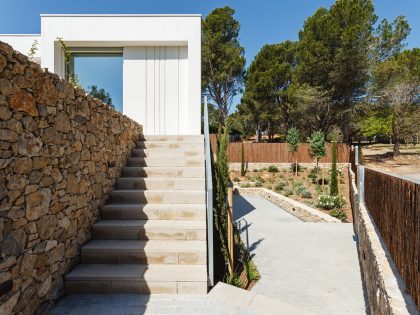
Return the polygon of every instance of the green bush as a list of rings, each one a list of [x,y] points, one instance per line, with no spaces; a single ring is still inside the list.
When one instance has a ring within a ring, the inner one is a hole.
[[[244,182],[246,183],[242,183],[241,182],[240,187],[245,188],[250,188],[251,186],[249,182]]]
[[[340,209],[344,207],[346,203],[345,199],[341,197],[330,195],[319,195],[318,200],[318,205],[322,208],[326,210],[336,209]]]
[[[276,184],[275,188],[275,191],[278,192],[279,192],[284,189],[287,185],[285,181],[280,181]]]
[[[308,175],[308,178],[310,178],[313,184],[314,182],[314,185],[317,181],[319,175],[320,169],[319,167],[315,167],[312,169],[311,170]]]
[[[347,216],[345,212],[343,210],[339,209],[335,209],[330,212],[330,215],[344,222],[347,222]]]
[[[278,170],[277,166],[273,165],[269,165],[271,166],[268,166],[268,172],[275,173],[279,172],[278,171]]]
[[[308,199],[312,198],[312,196],[311,192],[308,188],[304,188],[301,192],[300,194],[302,198],[304,198]]]
[[[253,172],[258,172],[260,170],[256,169],[253,169]]]
[[[293,190],[289,187],[288,187],[284,189],[284,193],[282,193],[286,196],[294,195],[293,194]]]
[[[256,176],[255,180],[258,181],[260,181],[262,183],[266,182],[265,181],[259,174],[258,176]]]
[[[257,180],[255,183],[255,187],[262,187],[263,185],[261,181]]]
[[[337,144],[334,142],[332,145],[332,166],[330,174],[330,195],[335,196],[339,195],[338,194],[338,180],[337,161]]]
[[[295,189],[295,191],[298,192],[296,193],[300,195],[305,188],[306,190],[306,187],[299,183],[298,183],[294,185]]]
[[[235,182],[239,182],[240,181],[239,177],[234,177],[233,180]]]

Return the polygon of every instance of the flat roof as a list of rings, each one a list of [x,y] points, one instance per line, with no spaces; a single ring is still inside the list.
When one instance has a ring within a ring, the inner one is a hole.
[[[203,15],[201,14],[40,14],[41,17],[200,17]]]

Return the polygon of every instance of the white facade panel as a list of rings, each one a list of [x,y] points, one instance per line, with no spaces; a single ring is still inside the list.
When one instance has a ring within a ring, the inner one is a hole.
[[[41,35],[28,35],[21,38],[0,36],[0,40],[7,42],[23,53],[27,53],[35,38],[39,38],[39,48],[38,52],[42,66],[64,77],[64,56],[57,39],[61,37],[68,47],[86,47],[90,48],[109,47],[123,49],[123,113],[142,124],[145,134],[201,134],[201,16],[197,15],[41,15]]]

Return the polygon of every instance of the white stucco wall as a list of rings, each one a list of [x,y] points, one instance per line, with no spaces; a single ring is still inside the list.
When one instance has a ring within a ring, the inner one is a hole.
[[[124,54],[123,87],[123,112],[144,125],[146,134],[201,134],[201,15],[41,15],[41,28],[42,66],[60,75],[64,75],[64,68],[62,52],[56,40],[60,36],[69,47],[123,47]],[[164,76],[157,75],[141,77],[142,69],[146,67],[149,74],[153,67],[154,71],[161,71],[151,57],[144,61],[144,47],[156,47],[152,50],[157,52],[157,47],[165,47],[167,59]],[[173,83],[176,78],[181,84],[179,91],[163,91],[165,98],[160,96],[159,88],[164,86],[165,81]],[[186,56],[182,57],[175,63],[170,55],[171,45]],[[157,81],[152,87],[151,80],[163,80],[162,84]],[[186,82],[185,93],[182,89],[183,82]],[[147,98],[145,104],[142,100],[143,96]],[[155,104],[152,111],[151,107],[151,101]],[[175,72],[168,71],[172,67]],[[160,112],[164,108],[165,113]]]
[[[68,47],[117,47],[123,49],[123,112],[143,125],[146,134],[201,134],[201,15],[49,15],[41,15],[41,35],[0,35],[0,40],[11,44],[15,49],[27,54],[34,40],[37,39],[39,43],[36,57],[40,57],[42,67],[63,77],[65,72],[63,52],[56,38],[62,38]]]
[[[31,48],[35,40],[39,41],[38,42],[37,49],[34,55],[34,58],[40,58],[41,56],[41,45],[40,41],[41,35],[37,34],[0,34],[0,40],[9,44],[16,50],[23,54],[28,55],[29,51]]]

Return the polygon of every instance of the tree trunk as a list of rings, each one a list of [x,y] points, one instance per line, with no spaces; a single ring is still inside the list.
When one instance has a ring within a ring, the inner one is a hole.
[[[348,88],[345,94],[344,101],[344,108],[343,127],[343,142],[346,143],[350,143],[350,116],[351,96],[351,92]]]
[[[259,124],[257,124],[256,133],[256,142],[259,143],[260,141],[260,128]]]

